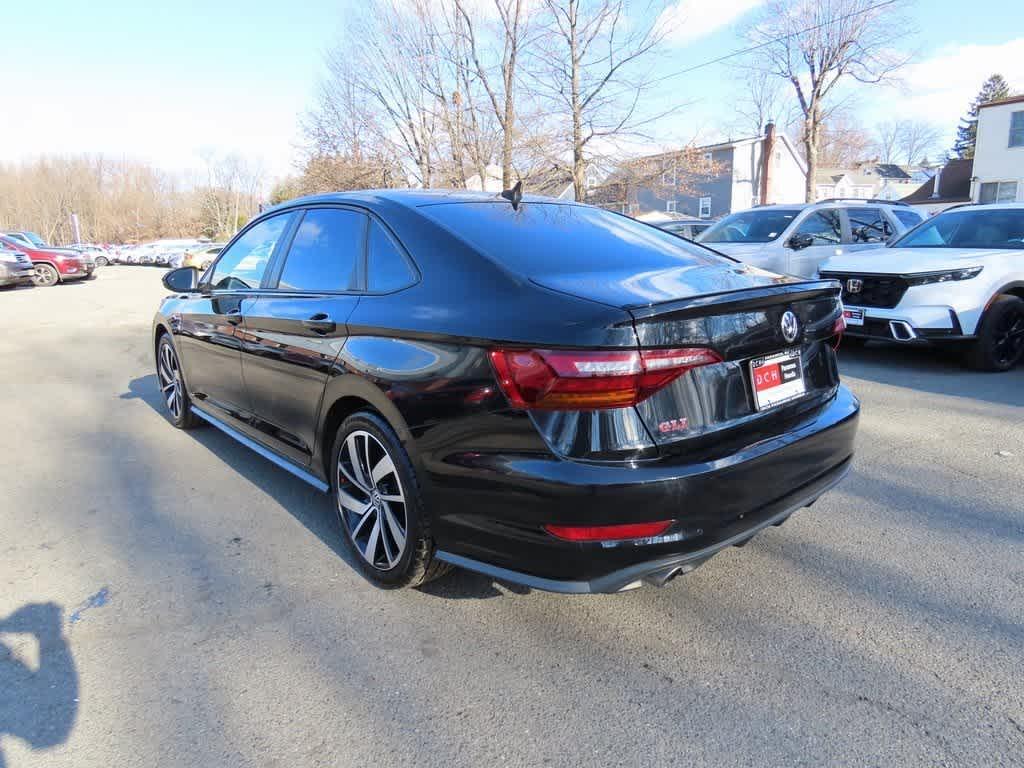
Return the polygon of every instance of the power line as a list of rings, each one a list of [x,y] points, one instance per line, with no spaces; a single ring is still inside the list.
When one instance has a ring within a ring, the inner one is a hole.
[[[797,31],[780,36],[746,48],[737,50],[724,55],[657,78],[647,83],[648,86],[698,70],[727,60],[735,57],[744,55],[784,40],[804,34],[815,31],[831,24],[871,12],[880,8],[895,4],[901,0],[882,0],[882,1],[861,9]]]

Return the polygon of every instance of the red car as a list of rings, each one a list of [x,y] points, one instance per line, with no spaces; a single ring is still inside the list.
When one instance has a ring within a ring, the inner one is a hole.
[[[0,236],[0,241],[25,253],[31,258],[34,268],[33,283],[38,286],[51,286],[57,283],[86,278],[90,276],[94,268],[89,268],[83,258],[75,252],[53,248],[34,248],[4,236]]]

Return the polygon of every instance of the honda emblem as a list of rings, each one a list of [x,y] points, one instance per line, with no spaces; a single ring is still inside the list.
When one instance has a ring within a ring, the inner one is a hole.
[[[854,279],[856,278],[847,280],[846,288],[848,292],[852,294],[861,292],[863,287],[863,281],[860,279]]]

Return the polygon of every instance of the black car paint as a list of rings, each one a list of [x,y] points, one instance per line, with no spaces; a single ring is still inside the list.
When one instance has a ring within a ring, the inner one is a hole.
[[[155,335],[169,331],[182,359],[185,382],[199,411],[287,462],[293,470],[322,486],[330,482],[327,462],[335,430],[344,416],[367,406],[379,412],[396,431],[417,470],[440,556],[468,567],[509,569],[525,582],[555,590],[559,582],[588,585],[562,591],[595,591],[626,586],[610,575],[714,547],[718,535],[742,517],[799,498],[801,488],[835,483],[849,465],[858,402],[839,383],[829,339],[837,312],[838,285],[797,281],[729,262],[641,275],[632,272],[529,278],[477,253],[467,242],[420,211],[417,206],[482,199],[463,194],[384,192],[325,196],[286,203],[263,216],[325,204],[355,208],[385,224],[417,266],[418,281],[401,291],[376,295],[358,291],[315,294],[275,290],[266,281],[256,289],[212,292],[206,287],[166,298],[153,322]],[[523,412],[509,407],[486,356],[492,346],[635,348],[639,345],[711,344],[726,362],[685,376],[672,385],[688,392],[660,392],[635,408],[577,412]],[[745,358],[784,347],[776,319],[791,306],[803,322],[809,397],[760,415],[752,408]],[[616,547],[563,542],[543,532],[542,523],[599,525],[674,517],[684,537],[664,543]],[[700,410],[699,430],[679,437],[659,434],[655,425],[678,418],[680,397]],[[267,275],[278,273],[284,244],[276,247]],[[325,322],[315,329],[306,322],[315,316]]]

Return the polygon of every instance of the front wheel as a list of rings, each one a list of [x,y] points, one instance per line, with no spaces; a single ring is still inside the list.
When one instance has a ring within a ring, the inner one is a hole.
[[[414,468],[403,446],[390,426],[374,413],[360,412],[346,418],[336,434],[332,454],[332,486],[335,507],[341,523],[346,544],[364,576],[382,588],[417,587],[448,571],[448,565],[434,558],[434,548]]]
[[[171,421],[176,428],[187,429],[195,427],[200,421],[191,410],[191,404],[184,382],[178,357],[168,335],[164,334],[160,339],[157,350],[157,376],[161,396],[164,401]]]
[[[107,258],[103,256],[96,257],[96,262],[97,266],[103,267],[108,266],[110,262],[109,262]]]
[[[967,363],[973,368],[984,371],[1003,372],[1011,370],[1024,356],[1024,299],[1011,295],[1000,295],[990,304],[979,325],[976,339],[967,350]]]
[[[46,264],[36,264],[34,267],[32,281],[36,286],[43,287],[49,287],[55,285],[59,282],[59,273],[52,265]]]

